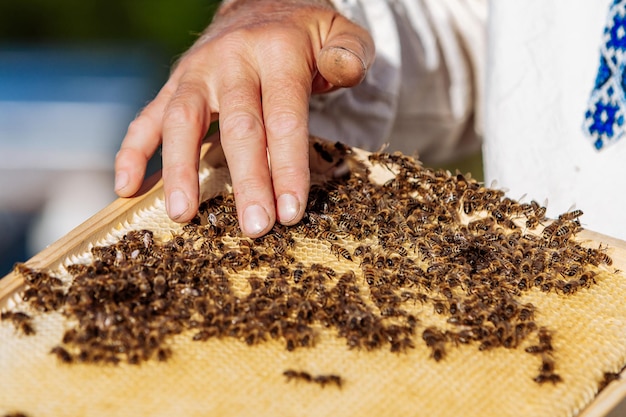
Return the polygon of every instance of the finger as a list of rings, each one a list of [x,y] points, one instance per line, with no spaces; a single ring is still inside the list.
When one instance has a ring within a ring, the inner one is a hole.
[[[242,70],[242,72],[226,74],[219,94],[220,110],[220,133],[222,145],[227,160],[233,186],[239,221],[244,234],[251,237],[258,237],[268,232],[275,220],[275,213],[273,192],[267,157],[266,142],[261,111],[259,79],[253,73]]]
[[[297,223],[302,217],[305,211],[310,181],[308,146],[308,105],[312,80],[310,59],[304,56],[284,60],[286,46],[282,47],[277,41],[274,49],[277,53],[274,59],[268,59],[269,65],[262,68],[261,77],[264,122],[270,159],[274,196],[276,200],[276,212],[279,223],[289,225]]]
[[[156,151],[161,142],[163,112],[172,95],[172,83],[168,82],[153,101],[149,103],[129,125],[126,135],[115,158],[115,192],[122,197],[129,197],[138,191],[143,181],[148,161]]]
[[[163,113],[163,180],[167,211],[170,218],[179,222],[190,221],[196,213],[198,208],[199,190],[198,169],[201,141],[210,123],[210,111],[208,103],[208,94],[206,84],[198,77],[191,75],[185,75],[180,81],[176,90]]]
[[[343,17],[339,16],[334,20],[324,45],[317,57],[317,64],[320,74],[332,85],[338,87],[348,87],[355,86],[363,80],[374,58],[375,52],[374,42],[366,30]]]

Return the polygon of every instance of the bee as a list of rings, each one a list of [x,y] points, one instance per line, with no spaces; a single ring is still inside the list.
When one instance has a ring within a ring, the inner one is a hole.
[[[326,275],[330,278],[332,278],[336,276],[336,271],[333,269],[320,264],[314,263],[310,265],[310,269],[315,272],[320,272]]]
[[[288,383],[292,380],[302,380],[306,382],[311,382],[313,381],[313,377],[307,372],[301,371],[297,371],[292,369],[288,369],[283,372],[283,374],[286,378]]]
[[[360,245],[354,250],[353,255],[353,256],[357,257],[361,257],[365,255],[363,254],[370,253],[371,253],[371,247],[367,245]]]
[[[501,345],[501,343],[499,339],[494,335],[484,339],[480,344],[478,348],[480,352],[481,351],[484,351],[492,349]]]
[[[370,266],[366,265],[363,269],[363,272],[364,278],[368,285],[373,286],[371,285],[375,285],[377,273],[375,269]]]
[[[385,256],[381,254],[382,255],[378,255],[374,264],[374,265],[377,269],[381,269],[384,268],[387,262]]]
[[[342,257],[350,261],[354,261],[353,260],[349,251],[345,248],[339,245],[333,243],[330,248],[332,253],[336,255],[339,260],[341,256]]]
[[[526,227],[529,229],[534,229],[540,224],[540,220],[535,216],[530,216],[532,217],[528,217],[525,223]]]
[[[571,294],[577,291],[578,285],[578,280],[575,279],[570,281],[566,281],[560,280],[556,282],[556,287],[564,294]],[[575,270],[571,270],[567,269],[560,272],[565,276],[572,276],[576,274],[577,268]]]
[[[609,266],[613,264],[612,258],[601,249],[596,250],[592,249],[588,249],[589,260],[592,264],[597,265],[604,264]]]
[[[312,381],[318,384],[323,388],[328,384],[332,384],[341,389],[343,384],[343,379],[338,375],[331,374],[327,375],[318,375],[312,378]]]
[[[334,241],[338,240],[338,236],[333,232],[328,230],[324,230],[317,234],[317,238],[322,239],[329,241]]]
[[[551,239],[555,233],[558,228],[562,226],[560,221],[554,221],[544,228],[542,232],[542,236],[546,239]]]
[[[605,372],[603,378],[604,379],[600,382],[598,390],[601,391],[609,384],[614,381],[620,379],[620,373]]]
[[[550,357],[546,355],[545,354],[542,358],[542,362],[540,367],[539,369],[541,374],[552,374],[554,371],[555,365],[554,360]]]
[[[155,295],[159,297],[163,295],[166,292],[167,288],[167,284],[165,276],[161,274],[158,274],[154,279],[152,284]]]
[[[292,272],[292,276],[293,280],[296,284],[300,282],[304,274],[304,266],[302,262],[298,262]]]
[[[442,301],[438,300],[434,302],[434,309],[435,313],[440,314],[445,314],[448,310],[446,307],[445,303]]]
[[[314,142],[313,145],[314,150],[320,155],[323,160],[329,163],[333,163],[334,161],[333,157],[330,152],[326,150],[323,144],[319,142]]]
[[[574,231],[577,230],[573,228],[571,224],[563,224],[556,228],[554,232],[553,236],[560,237],[560,238],[572,236],[571,235],[576,232]]]
[[[477,206],[476,201],[470,198],[463,198],[462,203],[463,212],[467,215],[470,215],[476,210]]]
[[[562,214],[558,216],[558,219],[561,220],[573,221],[576,220],[583,215],[583,211],[576,209],[578,210],[573,210]]]
[[[445,334],[433,327],[428,327],[423,331],[422,337],[425,342],[427,346],[431,347],[441,343],[445,342],[446,338]]]
[[[158,348],[156,354],[157,359],[162,362],[166,361],[172,356],[172,352],[170,348]]]
[[[585,271],[579,276],[578,281],[578,285],[582,288],[587,288],[596,283],[595,277],[596,273],[592,271]]]
[[[524,350],[528,353],[533,354],[542,354],[546,352],[549,352],[553,350],[552,343],[552,336],[545,327],[540,328],[538,333],[539,343],[536,345],[529,346]]]
[[[192,338],[193,341],[205,341],[212,337],[218,336],[219,332],[216,327],[210,327],[212,328],[208,328],[201,330],[195,334]]]
[[[71,354],[64,348],[61,346],[56,346],[51,349],[50,353],[55,355],[60,360],[63,362],[68,364],[73,362],[73,358]]]
[[[431,356],[434,360],[438,362],[442,360],[445,356],[445,348],[443,344],[439,345],[440,344],[431,347],[432,353],[431,351]]]
[[[524,322],[527,321],[532,320],[534,316],[535,307],[531,304],[525,304],[520,308],[519,315],[519,319]]]
[[[544,220],[547,209],[545,206],[542,206],[537,202],[533,200],[533,201],[530,202],[531,207],[534,213],[534,216],[540,220]]]
[[[481,231],[485,232],[491,230],[493,227],[495,223],[494,219],[490,217],[486,217],[486,218],[475,220],[469,223],[468,224],[468,229],[471,231]]]
[[[548,382],[555,384],[562,382],[562,378],[557,374],[551,373],[540,373],[540,374],[536,376],[533,380],[537,383],[542,384]]]

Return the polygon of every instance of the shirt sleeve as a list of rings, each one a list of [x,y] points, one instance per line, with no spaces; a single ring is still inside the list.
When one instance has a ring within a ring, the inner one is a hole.
[[[486,44],[486,0],[333,0],[338,11],[370,31],[376,46],[376,58],[364,81],[354,88],[338,90],[330,94],[314,96],[311,100],[310,130],[312,134],[370,150],[376,150],[386,143],[390,144],[388,150],[400,150],[409,154],[418,154],[423,161],[438,162],[454,158],[479,146],[482,126],[482,91]]]

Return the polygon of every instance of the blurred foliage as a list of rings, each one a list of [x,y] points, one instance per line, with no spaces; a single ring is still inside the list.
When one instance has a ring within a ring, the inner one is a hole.
[[[219,3],[218,0],[63,0],[56,1],[43,0],[0,0],[0,42],[30,43],[103,42],[121,42],[130,41],[154,44],[170,56],[178,55],[188,48],[210,21]]]

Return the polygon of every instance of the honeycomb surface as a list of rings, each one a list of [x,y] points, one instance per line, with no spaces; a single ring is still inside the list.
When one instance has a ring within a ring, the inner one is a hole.
[[[626,284],[614,261],[615,248],[577,238],[580,213],[571,212],[555,223],[543,218],[540,205],[518,203],[461,175],[422,170],[414,160],[396,155],[376,154],[365,167],[353,161],[351,180],[314,176],[308,213],[301,224],[290,228],[277,227],[264,239],[249,240],[237,234],[226,166],[204,164],[201,170],[202,199],[206,201],[193,225],[179,225],[167,219],[161,194],[157,194],[131,214],[129,222],[101,225],[105,238],[89,243],[89,251],[67,254],[61,267],[41,274],[23,265],[21,276],[38,289],[24,300],[25,288],[4,295],[0,328],[0,413],[22,412],[31,416],[116,415],[242,415],[505,416],[535,415],[574,416],[591,403],[607,375],[619,372],[626,362]],[[316,141],[310,153],[323,172],[353,157],[350,150]],[[93,261],[133,272],[106,291],[108,273],[94,272]],[[127,265],[149,265],[154,258],[170,260],[163,272],[146,274],[147,287],[133,281],[142,272]],[[41,280],[60,288],[59,301],[41,295]],[[180,259],[181,276],[197,276],[196,281],[179,279],[172,259]],[[115,325],[133,334],[130,343],[113,331]],[[97,299],[80,299],[87,282]],[[422,176],[398,182],[402,170]],[[29,320],[8,317],[14,312],[28,313]],[[134,302],[143,308],[114,310]],[[123,280],[134,289],[115,287]],[[81,333],[87,324],[99,330]],[[128,300],[115,299],[115,294],[128,294]]]

